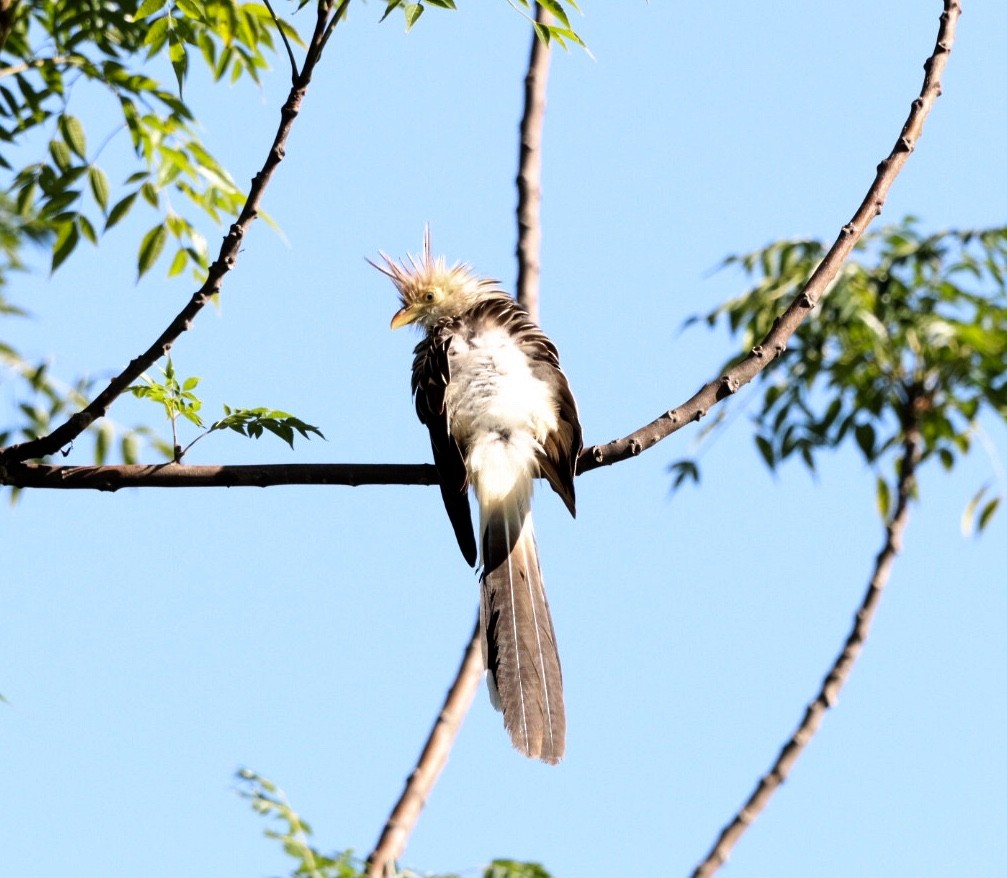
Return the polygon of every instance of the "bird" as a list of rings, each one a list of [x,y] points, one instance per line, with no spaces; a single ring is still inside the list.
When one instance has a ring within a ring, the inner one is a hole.
[[[471,567],[480,562],[480,637],[491,702],[500,711],[514,747],[527,756],[555,765],[565,753],[566,722],[561,669],[555,634],[542,577],[531,512],[534,479],[544,477],[574,517],[576,513],[574,480],[583,437],[576,401],[560,365],[557,348],[516,300],[500,288],[499,281],[477,275],[469,264],[431,257],[429,226],[424,233],[422,258],[410,255],[398,262],[379,250],[381,264],[367,260],[394,283],[401,305],[390,321],[392,330],[414,323],[425,335],[414,350],[411,384],[418,419],[428,429],[443,502],[463,556]],[[479,508],[479,539],[476,543],[469,502],[470,486]]]

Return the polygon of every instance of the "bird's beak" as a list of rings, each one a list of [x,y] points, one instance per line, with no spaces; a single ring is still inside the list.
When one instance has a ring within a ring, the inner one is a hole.
[[[393,317],[390,324],[391,329],[397,329],[414,322],[419,315],[415,308],[407,306],[399,310]]]

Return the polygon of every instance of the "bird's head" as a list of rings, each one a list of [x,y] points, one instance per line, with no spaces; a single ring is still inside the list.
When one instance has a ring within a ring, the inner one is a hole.
[[[415,322],[426,330],[432,327],[440,320],[462,314],[483,296],[498,289],[497,281],[479,278],[467,264],[457,263],[449,268],[444,257],[432,258],[430,252],[430,232],[427,226],[424,236],[423,257],[419,259],[411,255],[398,263],[382,252],[378,252],[384,264],[383,266],[369,260],[370,264],[391,279],[398,292],[402,306],[391,319],[392,330]]]

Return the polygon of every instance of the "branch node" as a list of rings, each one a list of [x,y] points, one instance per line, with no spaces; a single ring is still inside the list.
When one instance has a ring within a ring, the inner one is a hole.
[[[628,453],[632,456],[638,456],[643,450],[642,443],[635,439],[631,439],[627,447]]]
[[[717,402],[735,393],[740,386],[739,380],[731,375],[724,375],[720,380],[716,395]]]

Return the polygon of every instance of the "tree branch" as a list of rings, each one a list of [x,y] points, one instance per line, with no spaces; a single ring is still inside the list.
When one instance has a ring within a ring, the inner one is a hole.
[[[478,619],[462,661],[439,716],[432,729],[417,764],[387,822],[374,850],[368,859],[368,877],[375,878],[394,874],[394,862],[400,858],[425,804],[445,764],[481,681],[484,669],[481,641],[481,628]],[[518,261],[517,299],[534,319],[538,319],[540,253],[541,249],[541,148],[550,55],[549,49],[533,30],[528,67],[525,79],[525,104],[520,129],[519,171],[517,176],[518,200],[518,243],[516,253]],[[552,16],[539,4],[536,8],[536,21],[540,24],[549,22]]]
[[[298,73],[297,62],[291,45],[283,28],[280,20],[276,14],[269,0],[262,0],[265,6],[269,12],[284,45],[287,53],[291,69],[291,80],[293,85],[296,86]]]
[[[480,640],[480,627],[478,622],[464,654],[462,662],[418,761],[384,827],[378,842],[367,861],[367,875],[373,878],[395,874],[394,863],[401,857],[409,837],[447,760],[463,721],[472,703],[481,680],[484,668]]]
[[[344,0],[330,17],[333,2],[319,2],[316,24],[301,71],[296,77],[287,99],[280,111],[280,121],[273,142],[263,165],[253,178],[249,193],[239,215],[223,239],[217,259],[209,268],[206,281],[174,319],[148,349],[130,362],[90,404],[46,436],[11,446],[0,451],[0,462],[22,461],[54,454],[71,442],[96,420],[105,415],[112,403],[147,369],[163,356],[167,355],[180,335],[191,327],[193,321],[204,305],[220,292],[224,276],[234,267],[246,232],[256,218],[266,188],[285,153],[285,145],[294,121],[299,112],[314,70],[328,37],[345,10],[348,0]]]
[[[516,180],[518,192],[517,218],[518,222],[518,241],[517,245],[518,271],[516,298],[534,320],[538,321],[539,303],[541,240],[541,178],[542,164],[541,151],[549,68],[551,54],[549,46],[533,32],[528,68],[525,79],[525,102],[520,128],[519,168]],[[542,5],[536,5],[536,21],[539,25],[551,23],[551,15]]]
[[[796,730],[782,748],[772,766],[760,780],[750,797],[724,828],[714,846],[692,874],[692,878],[708,878],[725,862],[737,841],[763,810],[777,788],[786,780],[795,761],[816,733],[826,712],[837,703],[839,693],[846,682],[869,634],[870,627],[896,555],[900,551],[908,517],[909,504],[913,493],[916,468],[920,458],[921,439],[912,409],[915,402],[910,399],[908,421],[902,451],[897,467],[897,500],[891,517],[886,523],[884,543],[877,557],[870,581],[844,646],[825,677],[815,698],[807,707],[803,718]]]
[[[756,346],[748,357],[702,388],[687,401],[624,438],[585,448],[578,462],[578,475],[634,457],[688,424],[701,419],[710,408],[745,385],[786,349],[787,341],[821,298],[870,221],[879,213],[892,184],[922,132],[923,124],[940,92],[940,79],[953,43],[960,7],[958,0],[945,0],[935,49],[925,63],[924,83],[890,155],[879,164],[877,174],[853,220],[847,224],[818,268],[760,345]],[[77,436],[95,418],[101,416],[115,397],[161,354],[154,354],[162,340],[169,346],[205,302],[202,289],[149,351],[135,372],[127,370],[85,409],[47,437],[0,450],[0,478],[0,483],[17,487],[96,488],[106,468],[115,482],[125,478],[132,487],[151,486],[143,474],[121,467],[47,467],[44,486],[36,483],[41,476],[29,467],[8,464],[53,453]],[[200,474],[201,482],[160,469],[156,485],[165,487],[219,484],[211,474],[237,470],[228,466],[178,468]],[[414,484],[412,476],[401,482],[394,482],[382,474],[400,466],[405,474],[422,465],[369,465],[333,464],[324,466],[352,468],[362,475],[354,484]],[[305,477],[294,482],[283,481],[292,470],[286,465],[261,465],[258,475],[263,485],[349,483]],[[345,12],[345,0],[328,23],[329,28]],[[374,482],[370,480],[372,473],[382,473]],[[77,430],[70,426],[86,420]],[[304,67],[312,60],[310,51]]]
[[[941,91],[940,79],[950,53],[961,8],[957,0],[945,0],[935,48],[924,64],[925,75],[919,96],[912,103],[910,113],[890,154],[878,166],[875,178],[852,220],[841,229],[839,236],[807,283],[761,343],[742,361],[703,387],[685,403],[661,415],[649,424],[626,437],[606,444],[585,448],[578,462],[578,474],[636,456],[686,425],[705,416],[712,406],[739,390],[786,350],[788,340],[824,295],[847,257],[870,223],[881,211],[890,188],[921,135],[924,122]]]
[[[4,463],[0,460],[0,484],[19,488],[86,489],[112,492],[129,487],[183,488],[204,487],[266,487],[282,485],[439,485],[436,468],[431,464],[293,464],[192,466],[170,462],[152,465],[78,466],[54,466],[17,462]]]

